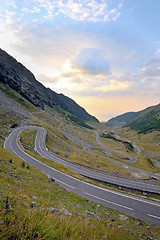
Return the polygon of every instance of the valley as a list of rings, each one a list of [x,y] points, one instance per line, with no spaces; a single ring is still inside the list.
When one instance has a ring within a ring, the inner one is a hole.
[[[31,226],[29,222],[25,229],[25,222],[40,215],[43,220],[38,223],[43,234],[49,234],[66,239],[68,234],[68,239],[100,239],[104,237],[112,239],[139,239],[140,234],[144,240],[149,236],[158,239],[160,231],[159,225],[160,221],[159,211],[160,205],[160,171],[159,128],[145,133],[136,131],[128,127],[119,126],[115,127],[107,126],[88,114],[85,110],[80,108],[74,103],[74,111],[66,106],[63,110],[58,103],[51,105],[45,102],[39,95],[37,100],[35,94],[31,95],[34,101],[30,101],[19,91],[9,84],[14,75],[10,74],[10,81],[7,77],[4,70],[0,82],[0,137],[1,189],[0,202],[1,212],[0,233],[5,240],[7,235],[15,239],[21,236],[24,238],[26,229],[31,229],[32,234],[35,230]],[[47,233],[47,226],[51,226],[45,216],[52,222],[56,220],[58,224],[53,226],[58,230],[54,232],[50,229]],[[77,223],[80,218],[74,233],[73,223]],[[42,221],[46,227],[42,230]],[[66,225],[70,232],[64,230]],[[73,102],[69,99],[69,105]],[[13,228],[17,222],[17,228]],[[38,106],[36,101],[40,101]]]

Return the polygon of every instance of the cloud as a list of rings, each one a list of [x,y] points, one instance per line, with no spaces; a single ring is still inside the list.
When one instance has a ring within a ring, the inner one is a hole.
[[[130,86],[130,82],[124,81],[126,82],[121,82],[117,80],[113,79],[111,79],[109,84],[101,86],[102,87],[97,87],[96,89],[101,91],[104,92],[111,92],[116,91],[114,92],[118,91],[121,91],[128,90],[128,89]]]
[[[35,17],[35,14],[39,14],[44,18],[54,19],[55,17],[63,15],[65,18],[69,18],[73,20],[80,21],[89,21],[93,22],[102,21],[114,21],[119,17],[120,13],[120,9],[122,8],[124,0],[117,0],[113,1],[107,0],[87,0],[83,1],[75,0],[40,0],[31,0],[25,1],[24,0],[22,4],[20,4],[15,0],[13,7],[10,4],[10,7],[18,9],[20,13],[23,13],[24,15],[29,13],[34,15]],[[7,7],[8,5],[7,1],[6,3]]]
[[[108,61],[103,55],[102,51],[95,49],[82,49],[78,54],[73,57],[72,58],[70,62],[71,64],[71,68],[76,71],[79,72],[86,74],[93,75],[105,75],[110,73],[110,69]]]
[[[160,58],[155,58],[157,59],[153,59],[147,62],[142,68],[139,72],[139,77],[142,78],[154,78],[158,77],[159,79],[160,75]]]
[[[35,27],[33,24],[29,26],[23,22],[18,23],[13,21],[14,22],[2,24],[5,27],[2,29],[0,43],[3,41],[1,45],[2,47],[6,45],[5,42],[7,41],[10,46],[19,53],[24,56],[29,56],[32,62],[37,64],[42,67],[46,66],[52,68],[57,68],[60,72],[64,62],[71,56],[75,54],[76,51],[87,46],[92,46],[92,43],[85,33],[80,33],[71,29],[67,26],[59,25],[61,26],[46,24],[41,24]],[[7,34],[9,34],[15,37],[5,37]],[[2,40],[2,31],[5,36],[4,36],[5,40]],[[7,50],[6,46],[3,48]]]
[[[156,55],[160,55],[160,46],[156,51],[155,55],[156,53]]]
[[[59,77],[52,77],[41,74],[39,75],[37,75],[38,82],[39,81],[43,83],[53,83],[53,84],[58,82],[60,79]]]

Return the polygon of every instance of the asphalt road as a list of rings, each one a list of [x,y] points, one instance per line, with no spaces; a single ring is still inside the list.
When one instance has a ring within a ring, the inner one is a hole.
[[[99,133],[100,132],[96,131],[96,139],[97,143],[103,147],[103,148],[108,150],[119,154],[126,157],[129,161],[134,162],[138,161],[137,160],[137,159],[120,151],[111,149],[107,147],[107,146],[100,142],[99,137]],[[128,140],[126,139],[125,139],[126,141]]]
[[[136,167],[129,165],[119,161],[117,161],[113,159],[108,158],[106,157],[107,159],[120,165],[122,165],[133,170],[143,173],[155,178],[160,179],[160,175],[156,174],[154,174],[145,170],[140,169]],[[126,154],[116,150],[113,150],[109,148],[102,143],[100,142],[99,138],[99,134],[100,133],[96,132],[96,139],[97,143],[103,147],[105,149],[115,152],[122,154],[128,158],[131,159],[132,162],[136,162],[137,161],[134,157],[127,155]]]
[[[58,156],[54,154],[49,152],[46,148],[44,140],[45,140],[45,130],[42,128],[40,128],[36,137],[35,146],[35,150],[42,156],[56,162],[61,163],[65,165],[80,174],[93,179],[118,186],[124,187],[141,191],[146,192],[155,193],[159,193],[160,195],[160,185],[159,185],[148,183],[138,180],[124,179],[119,177],[107,175],[102,173],[98,173],[97,171],[90,170],[81,166],[79,166],[70,161],[66,161]],[[155,175],[151,173],[149,173],[150,175],[155,177]]]
[[[155,202],[136,197],[111,190],[103,188],[90,184],[74,178],[68,175],[54,169],[42,163],[36,159],[26,153],[19,147],[18,142],[18,136],[21,131],[27,128],[27,127],[20,127],[22,128],[15,129],[9,136],[5,141],[4,148],[8,150],[27,162],[40,170],[47,175],[53,178],[60,185],[66,189],[77,194],[78,195],[103,205],[127,214],[142,220],[147,221],[154,224],[160,225],[160,204]],[[44,141],[44,137],[42,140],[41,135],[44,130],[41,130],[44,128],[32,127],[28,127],[30,129],[35,129],[39,130],[36,139],[36,150],[39,151],[39,144],[43,140],[43,144],[41,150],[45,148]],[[39,139],[40,136],[41,141]]]

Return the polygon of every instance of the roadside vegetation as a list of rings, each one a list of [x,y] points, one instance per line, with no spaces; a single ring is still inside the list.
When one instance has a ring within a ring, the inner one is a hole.
[[[137,152],[137,150],[138,149],[134,148],[134,152],[132,151],[127,150],[123,143],[120,141],[115,141],[114,139],[101,137],[99,138],[101,142],[107,146],[109,148],[117,150],[123,152],[128,155],[135,157],[137,160],[137,162],[133,163],[129,161],[123,160],[123,155],[121,155],[111,151],[115,156],[119,157],[119,161],[123,162],[141,169],[143,169],[150,172],[157,173],[160,171],[159,167],[154,164],[151,164],[152,159],[150,157],[151,156],[151,155],[147,153],[149,150],[149,149],[155,150],[155,155],[157,152],[158,159],[160,159],[160,151],[158,145],[156,144],[158,146],[155,146],[155,139],[153,142],[153,138],[151,139],[149,139],[149,137],[150,136],[141,134],[141,139],[143,138],[142,142],[141,140],[138,140],[139,136],[139,134],[134,131],[126,130],[124,128],[120,127],[118,128],[116,128],[116,133],[117,135],[122,137],[128,139],[132,142],[132,146],[134,142],[139,146],[142,151],[139,155]],[[141,146],[144,146],[144,148],[141,148]],[[149,158],[150,158],[150,162],[149,159]]]
[[[143,222],[98,204],[92,202],[78,196],[60,187],[55,181],[51,181],[43,173],[6,150],[2,148],[5,139],[16,126],[27,125],[35,125],[44,127],[47,131],[46,142],[47,148],[51,151],[66,159],[92,167],[114,173],[121,174],[127,176],[133,176],[134,172],[109,161],[104,158],[99,158],[83,151],[84,146],[97,146],[96,135],[93,130],[79,125],[62,115],[53,108],[46,107],[43,110],[35,107],[30,103],[14,91],[10,94],[10,90],[4,87],[0,99],[1,106],[0,109],[0,186],[0,239],[4,240],[21,239],[53,239],[57,240],[70,239],[76,240],[83,239],[99,239],[121,240],[160,239],[160,228],[151,224]],[[140,148],[143,154],[149,158],[140,156],[136,166],[150,171],[159,172],[153,165],[153,158],[159,159],[160,154],[158,133],[146,135],[140,134],[120,128],[116,129],[116,133],[121,136],[127,138],[130,142],[135,141]],[[62,165],[54,163],[39,156],[34,150],[34,142],[36,135],[36,131],[27,130],[21,134],[20,139],[23,146],[28,153],[45,163],[59,170],[83,180],[92,182],[92,180],[88,180],[79,175]],[[121,150],[127,153],[126,149],[123,143],[107,138],[100,138],[101,141],[108,146],[112,146],[112,149]],[[98,128],[105,131],[106,127],[98,123],[94,123],[93,128]],[[129,151],[129,155],[135,156],[137,152]],[[88,121],[87,125],[91,125]],[[93,182],[98,185],[99,183]],[[137,177],[142,178],[142,176]]]
[[[148,224],[98,204],[94,203],[65,190],[54,182],[49,180],[44,174],[32,166],[25,163],[25,166],[22,160],[0,147],[0,158],[1,170],[0,175],[1,179],[0,212],[0,239],[4,240],[9,239],[74,239],[89,239],[109,239],[113,240],[118,239],[124,240],[133,239],[145,239],[149,236],[152,238],[159,239],[160,232],[160,228],[151,224]]]
[[[9,98],[20,104],[21,104],[21,106],[26,108],[27,109],[31,111],[35,110],[35,107],[29,102],[18,93],[10,88],[1,83],[0,84],[0,88],[3,93]]]
[[[133,146],[130,142],[118,139],[112,134],[108,133],[109,134],[102,133],[100,136],[103,138],[108,138],[113,140],[117,142],[123,143],[127,150],[130,151],[134,151],[134,147]]]
[[[160,200],[159,195],[154,194],[150,194],[148,193],[144,195],[142,195],[142,191],[140,194],[139,192],[132,189],[127,189],[123,187],[119,187],[112,184],[103,183],[97,180],[93,180],[89,178],[83,176],[79,174],[62,164],[54,162],[39,155],[34,149],[34,142],[36,135],[36,130],[30,130],[32,129],[28,130],[25,130],[20,133],[19,144],[22,149],[27,153],[41,162],[57,170],[67,174],[78,179],[101,187],[119,191],[123,193],[126,193],[136,196],[142,197],[146,199],[150,199],[151,200],[160,202]],[[140,178],[145,179],[147,178],[147,175],[134,171],[128,169],[127,172],[131,177],[133,173],[136,178]],[[96,154],[100,154],[102,150],[94,149],[93,150]],[[119,175],[119,171],[115,172],[115,175]],[[26,164],[23,160],[22,165]],[[30,143],[33,143],[31,147]],[[160,182],[160,181],[157,180],[157,182]]]

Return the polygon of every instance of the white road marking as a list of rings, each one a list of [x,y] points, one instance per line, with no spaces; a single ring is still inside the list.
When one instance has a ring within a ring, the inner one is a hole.
[[[160,219],[160,217],[150,214],[146,214],[149,216],[153,218]]]
[[[143,200],[144,199],[137,198],[127,195],[111,190],[102,188],[103,187],[96,186],[86,182],[84,182],[71,176],[61,172],[45,164],[34,158],[25,152],[19,147],[18,142],[17,140],[17,146],[23,153],[27,155],[35,161],[46,167],[50,168],[50,169],[54,170],[54,171],[66,176],[67,177],[71,178],[75,181],[77,181],[90,186],[104,191],[105,192],[109,192],[117,195],[122,196],[126,198],[129,198],[137,201],[146,203],[152,205],[160,207],[160,204],[158,204],[151,202]],[[18,135],[19,135],[21,131],[20,131]],[[99,198],[97,197],[93,196],[96,198]],[[26,128],[21,129],[23,130]],[[43,129],[45,131],[42,127],[41,129]],[[13,133],[15,131],[14,129]],[[11,148],[13,149],[12,146]],[[14,149],[13,151],[15,152]],[[18,156],[20,157],[19,154]],[[41,171],[43,172],[42,169]],[[64,182],[63,184],[65,184]],[[13,138],[12,139],[13,141]]]
[[[70,188],[75,189],[75,187],[73,187],[59,180],[55,179],[58,183],[59,182],[64,185],[68,186]]]
[[[119,204],[106,200],[93,195],[89,194],[85,192],[86,195],[96,198],[103,201],[111,204],[114,205],[127,209],[133,211],[133,209]]]

